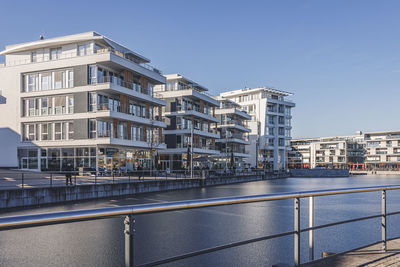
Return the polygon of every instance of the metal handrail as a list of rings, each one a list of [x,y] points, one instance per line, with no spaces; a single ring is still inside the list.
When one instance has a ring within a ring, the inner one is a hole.
[[[254,242],[283,235],[295,234],[295,264],[297,267],[300,263],[300,232],[309,231],[311,238],[313,230],[345,223],[382,217],[382,235],[383,249],[386,250],[386,216],[399,214],[399,212],[386,213],[386,190],[400,190],[400,185],[389,185],[387,186],[381,186],[350,188],[284,193],[243,196],[192,200],[172,202],[157,203],[93,209],[47,213],[18,216],[4,217],[0,217],[0,231],[48,225],[109,218],[117,216],[127,216],[125,220],[125,261],[127,266],[133,266],[133,231],[134,221],[133,216],[137,215],[182,210],[238,204],[251,203],[276,200],[294,199],[295,207],[295,228],[292,232],[277,234],[256,239]],[[314,206],[314,197],[355,193],[382,191],[382,214],[370,216],[317,226],[313,226]],[[303,229],[300,228],[300,198],[310,198],[310,227]],[[205,249],[202,254],[246,243],[248,241],[241,241],[236,243],[225,245],[215,248]],[[200,254],[197,252],[193,252],[186,255],[172,257],[176,260]],[[312,237],[310,241],[310,259],[313,260],[313,254],[314,246]],[[151,263],[145,265],[153,265],[158,262],[170,262],[173,258]]]

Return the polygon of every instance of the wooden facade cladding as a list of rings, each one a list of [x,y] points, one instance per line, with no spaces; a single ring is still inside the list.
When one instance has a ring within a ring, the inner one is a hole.
[[[112,137],[117,138],[117,131],[118,125],[118,121],[117,119],[113,119],[113,134],[114,136]]]
[[[147,94],[148,82],[148,80],[144,77],[140,77],[141,93]]]
[[[125,86],[130,89],[134,89],[132,88],[133,78],[133,72],[132,72],[128,70],[124,70],[124,77],[126,82]]]

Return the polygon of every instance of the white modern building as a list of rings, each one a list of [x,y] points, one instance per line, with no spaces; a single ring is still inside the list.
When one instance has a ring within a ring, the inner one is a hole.
[[[250,145],[249,138],[249,132],[251,131],[247,126],[247,121],[251,120],[251,116],[244,111],[243,111],[241,106],[235,102],[220,96],[214,98],[221,102],[219,107],[215,112],[216,116],[221,122],[216,126],[220,135],[220,139],[216,140],[216,145],[220,152],[220,155],[216,156],[218,166],[216,167],[223,169],[232,169],[241,170],[246,167],[244,159],[251,156],[246,151],[245,146]]]
[[[164,84],[166,80],[159,70],[146,65],[151,61],[95,31],[78,34],[12,45],[8,45],[0,54],[5,56],[5,63],[0,68],[0,89],[1,93],[0,110],[0,135],[9,137],[0,141],[2,147],[7,146],[7,153],[0,153],[0,165],[6,167],[18,167],[22,169],[59,171],[65,170],[67,165],[71,165],[75,168],[84,167],[99,171],[132,170],[139,167],[144,168],[154,168],[154,155],[160,149],[165,149],[162,132],[166,126],[161,117],[162,107],[166,105],[164,100],[154,97],[153,90],[154,86]]]
[[[365,157],[365,168],[368,170],[394,170],[398,171],[400,166],[400,131],[386,131],[382,132],[366,132],[364,135],[364,139],[366,152]]]
[[[209,90],[201,85],[179,74],[165,75],[166,79],[166,85],[162,84],[155,86],[155,91],[159,97],[166,101],[166,105],[163,109],[163,115],[167,124],[167,128],[165,131],[165,140],[167,145],[167,149],[160,152],[160,159],[163,169],[177,170],[189,168],[192,154],[193,152],[193,163],[194,167],[203,167],[210,168],[213,154],[218,156],[219,152],[214,143],[221,137],[215,128],[219,120],[215,115],[215,110],[219,105],[220,102],[205,93]],[[191,144],[193,144],[193,151],[191,151]]]
[[[253,167],[277,170],[287,170],[287,154],[290,149],[291,131],[291,109],[296,105],[286,98],[293,94],[286,92],[265,87],[247,88],[221,93],[220,96],[232,100],[238,104],[251,116],[251,120],[247,124],[251,132],[249,136],[250,145],[246,145],[246,154],[250,154],[250,157],[244,160]]]
[[[357,134],[352,136],[345,136],[325,137],[311,138],[293,139],[291,142],[292,149],[289,153],[289,168],[299,169],[300,168],[309,168],[313,169],[319,167],[341,169],[363,169],[364,163],[364,152],[363,135],[358,131]]]

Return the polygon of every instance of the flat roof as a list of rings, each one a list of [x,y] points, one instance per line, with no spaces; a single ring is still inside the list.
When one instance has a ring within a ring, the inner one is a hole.
[[[180,74],[176,73],[174,74],[167,74],[163,76],[166,77],[167,81],[170,80],[181,80],[192,85],[192,86],[197,88],[201,91],[208,91],[208,89],[207,88]]]
[[[17,44],[7,45],[5,50],[1,51],[0,55],[6,55],[19,52],[28,51],[34,49],[45,48],[60,45],[95,40],[99,41],[123,53],[127,54],[131,54],[139,59],[143,62],[147,63],[151,61],[149,59],[136,53],[132,51],[126,47],[116,42],[109,38],[94,31],[88,32],[51,38],[29,42],[21,43]]]
[[[222,93],[219,95],[226,97],[230,97],[238,95],[241,95],[249,93],[253,93],[261,91],[266,91],[275,94],[283,96],[291,96],[294,94],[292,93],[272,88],[264,87],[258,87],[256,88],[247,88],[235,90],[230,91]]]

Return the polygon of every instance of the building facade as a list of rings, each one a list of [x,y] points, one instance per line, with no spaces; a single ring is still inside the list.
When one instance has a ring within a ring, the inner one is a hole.
[[[167,148],[163,141],[163,130],[167,126],[162,120],[161,114],[165,101],[155,97],[153,90],[154,86],[165,84],[165,77],[161,75],[160,71],[147,65],[149,60],[108,38],[95,32],[78,34],[7,46],[0,54],[5,56],[5,63],[0,69],[0,88],[5,104],[0,104],[0,129],[11,131],[17,136],[12,145],[16,151],[15,155],[5,155],[1,153],[0,157],[10,157],[13,166],[17,166],[21,169],[59,171],[65,170],[70,166],[75,169],[82,167],[101,172],[128,171],[140,168],[154,168],[156,151]]]
[[[248,123],[248,127],[251,131],[249,135],[250,144],[246,146],[246,154],[251,155],[244,160],[252,167],[262,168],[276,171],[281,170],[286,170],[288,161],[288,151],[290,151],[291,129],[291,111],[295,104],[286,98],[293,94],[264,87],[249,89],[248,88],[221,93],[221,96],[237,103],[252,117]]]
[[[249,132],[251,131],[247,126],[247,121],[251,120],[251,116],[242,110],[241,106],[235,102],[226,98],[220,96],[215,98],[221,103],[219,107],[215,112],[216,116],[221,122],[216,126],[221,138],[216,140],[217,147],[220,152],[220,155],[216,156],[217,163],[217,167],[221,169],[228,169],[243,170],[246,166],[244,159],[250,156],[245,149],[246,145],[250,145],[249,138]]]
[[[166,75],[166,85],[159,85],[155,86],[155,91],[162,99],[166,101],[166,105],[163,109],[162,115],[167,123],[167,128],[165,131],[165,140],[168,148],[160,153],[161,164],[163,169],[178,170],[188,169],[192,159],[194,168],[211,168],[213,163],[213,156],[218,155],[219,151],[215,144],[216,140],[220,138],[217,128],[218,119],[215,114],[215,110],[219,105],[219,101],[210,96],[205,93],[208,89],[201,85],[179,74]],[[193,159],[191,158],[193,153]]]
[[[368,132],[364,134],[364,141],[366,150],[365,159],[365,168],[368,170],[379,170],[398,171],[400,164],[400,131],[387,131],[383,132]]]
[[[330,168],[340,169],[363,168],[364,158],[364,147],[362,135],[359,134],[354,136],[328,137],[315,138],[295,139],[291,141],[292,150],[289,153],[289,168]]]

